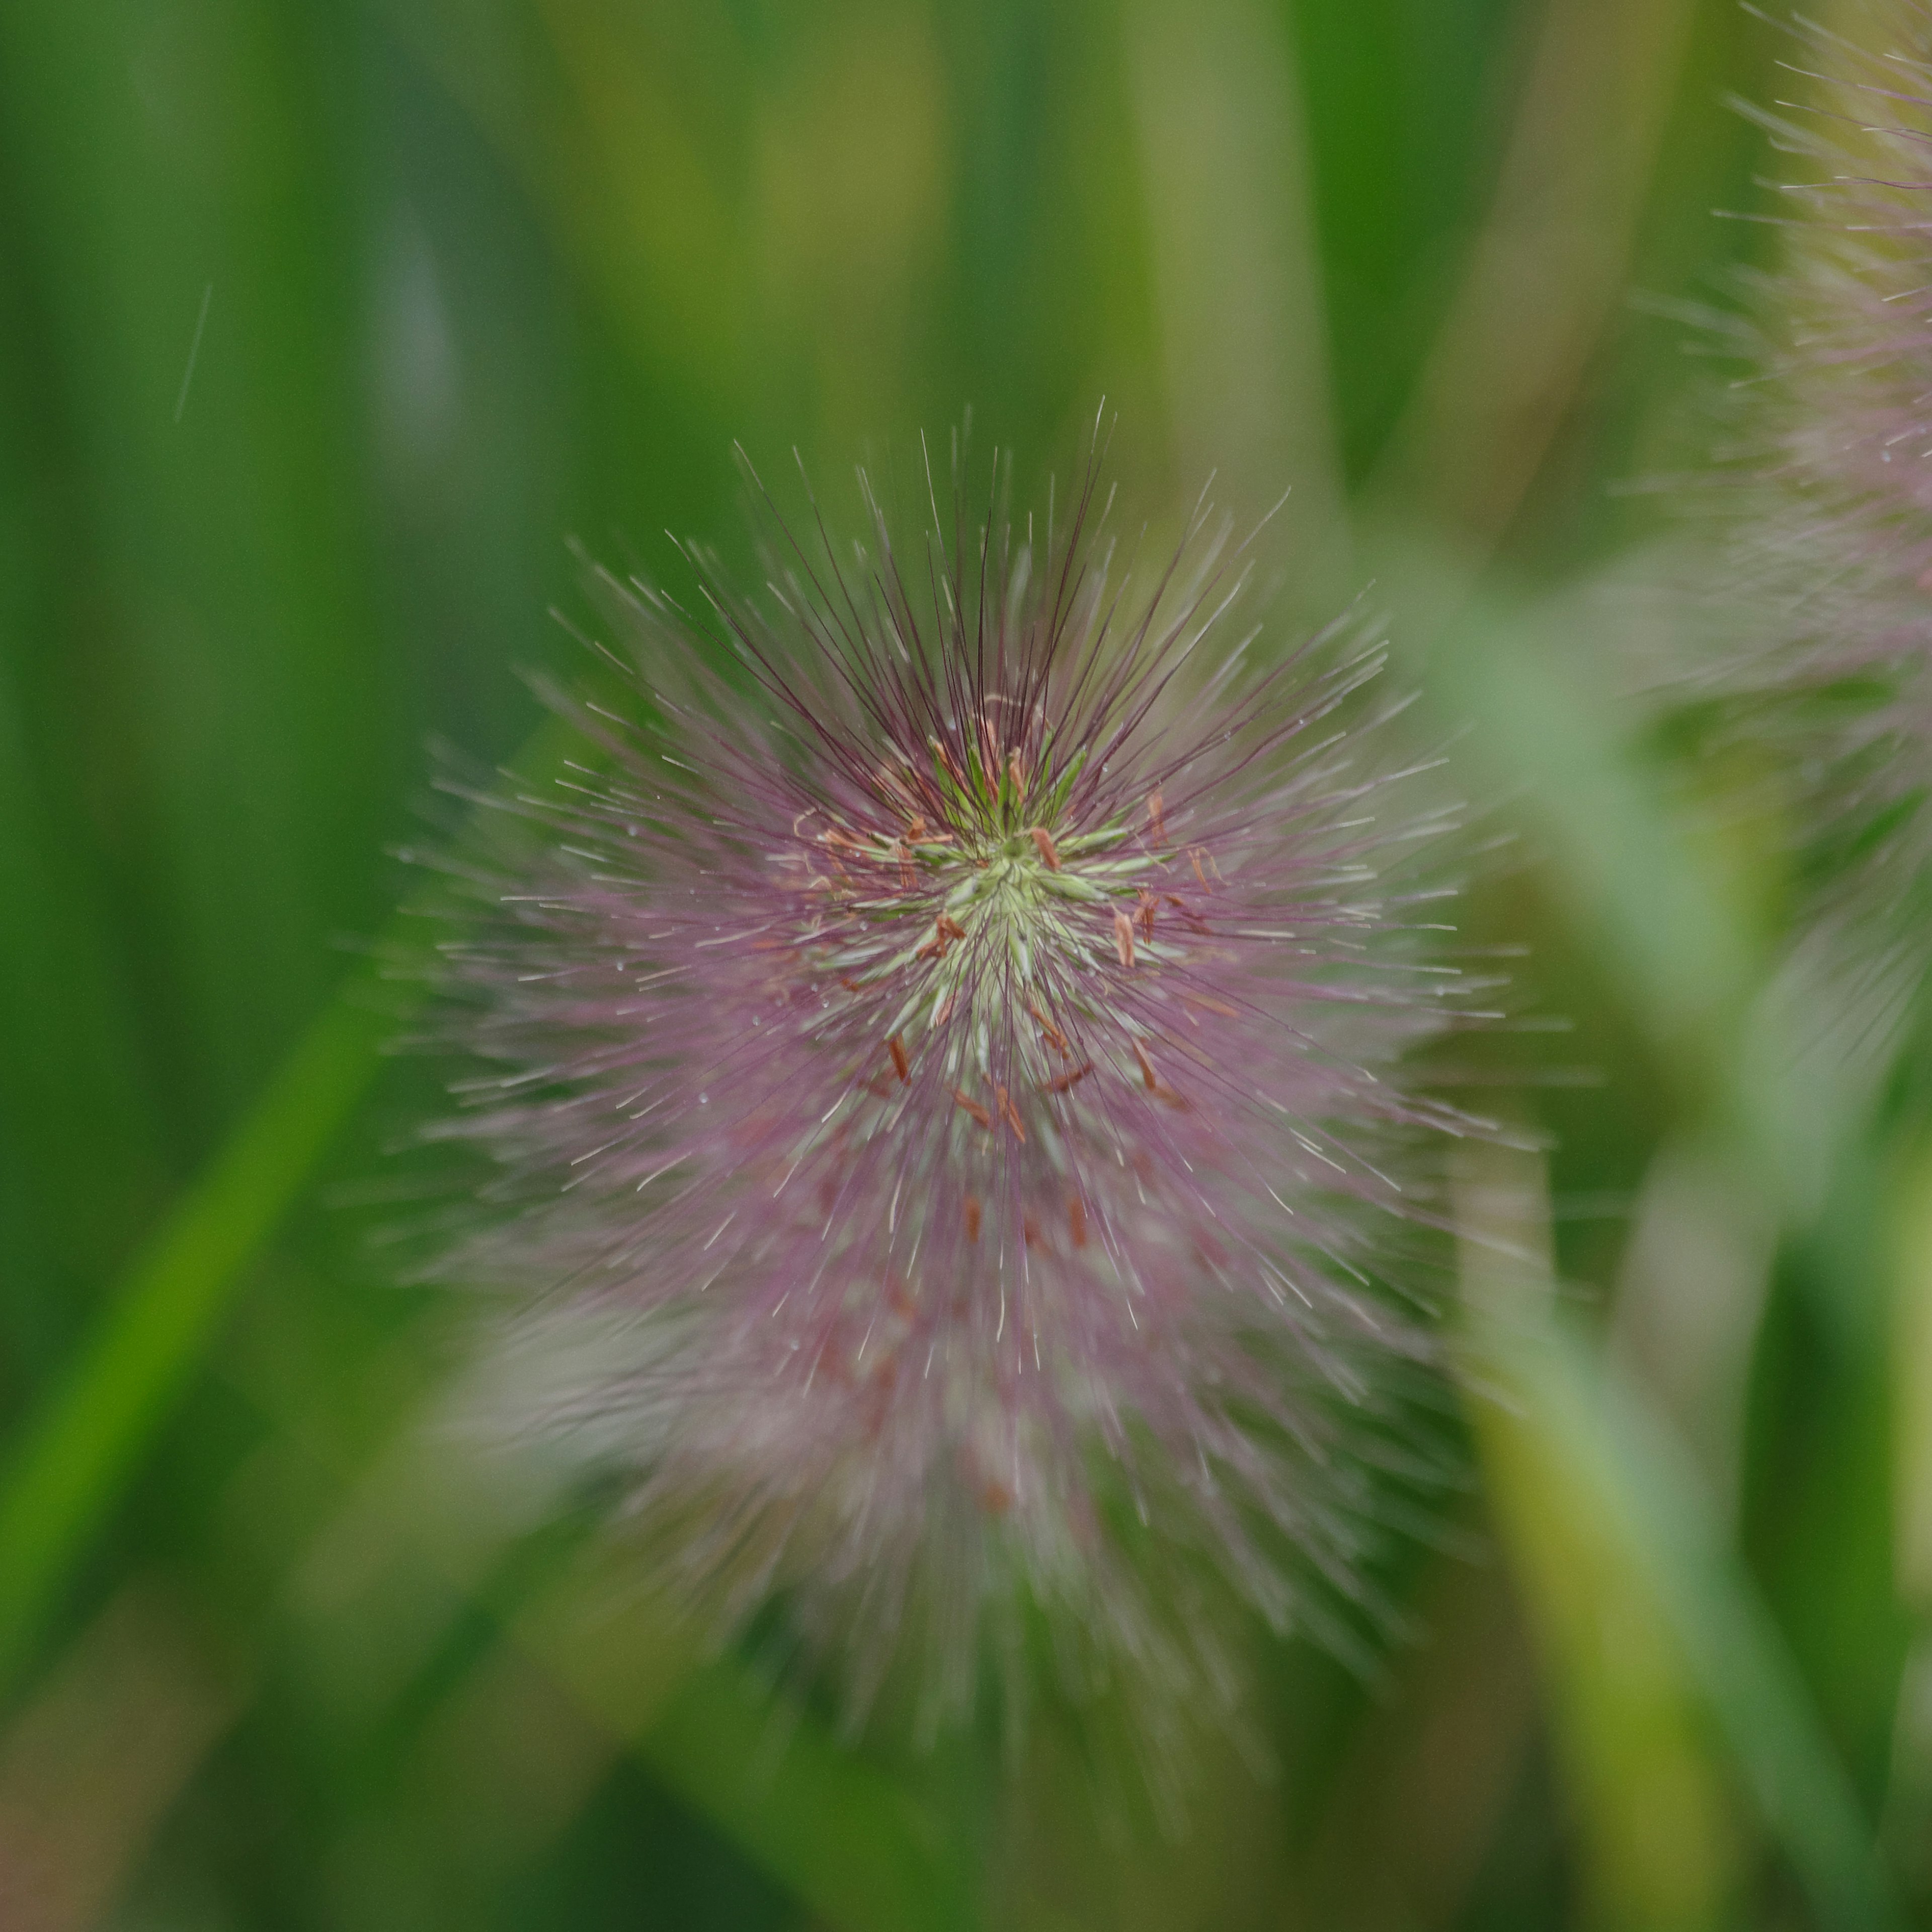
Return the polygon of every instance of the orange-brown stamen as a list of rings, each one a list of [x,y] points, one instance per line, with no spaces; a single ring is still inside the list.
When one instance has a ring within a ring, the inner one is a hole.
[[[1050,871],[1058,872],[1061,868],[1061,860],[1056,845],[1050,834],[1044,827],[1036,826],[1030,829],[1030,836],[1036,844],[1040,859]]]
[[[909,1061],[902,1036],[896,1034],[886,1042],[895,1070],[901,1082],[904,1084],[909,1080]]]
[[[968,1244],[977,1244],[980,1237],[982,1220],[982,1205],[976,1196],[968,1195],[965,1198],[964,1206],[964,1230]]]
[[[1064,1034],[1035,1000],[1029,998],[1027,1003],[1028,1010],[1040,1028],[1043,1036],[1056,1052],[1064,1058],[1071,1059],[1070,1051]]]
[[[944,958],[951,941],[965,937],[965,928],[943,911],[936,919],[934,936],[915,952],[915,959]]]
[[[1024,1144],[1027,1138],[1024,1126],[1004,1084],[996,1087],[997,1101],[1000,1112],[1019,1142]]]
[[[1069,1196],[1067,1210],[1070,1238],[1074,1248],[1082,1249],[1086,1245],[1088,1237],[1086,1213],[1082,1199],[1078,1194]]]
[[[983,1106],[973,1100],[956,1086],[949,1089],[957,1106],[964,1111],[983,1129],[990,1129],[993,1124],[992,1116]]]
[[[1120,963],[1123,968],[1132,968],[1135,962],[1133,923],[1126,914],[1117,908],[1114,914],[1114,925],[1116,946]]]
[[[953,784],[963,793],[966,789],[966,778],[950,748],[935,736],[928,740],[930,747],[935,758]]]

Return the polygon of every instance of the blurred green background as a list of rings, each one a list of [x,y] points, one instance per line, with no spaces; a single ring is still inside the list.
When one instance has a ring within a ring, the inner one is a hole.
[[[1776,807],[1724,805],[1754,773],[1689,758],[1627,698],[1634,657],[1671,644],[1629,568],[1670,515],[1631,484],[1696,458],[1709,370],[1671,304],[1718,300],[1738,264],[1771,259],[1763,175],[1784,166],[1724,98],[1789,95],[1794,45],[1728,0],[694,0],[7,1],[0,35],[0,1926],[46,1928],[1880,1928],[1932,1921],[1932,1054],[1821,1012],[1786,941],[1792,896]],[[1071,467],[1103,394],[1127,497],[1156,514],[1198,490],[1258,512],[1286,484],[1285,610],[1321,616],[1369,583],[1463,790],[1516,836],[1516,860],[1471,904],[1474,940],[1532,949],[1515,967],[1527,1024],[1472,1048],[1509,1117],[1553,1138],[1548,1160],[1492,1151],[1459,1174],[1472,1244],[1458,1318],[1472,1479],[1443,1553],[1419,1545],[1383,1580],[1414,1630],[1368,1683],[1299,1644],[1255,1640],[1250,1754],[1208,1735],[1186,1770],[1188,1829],[1148,1812],[1095,1730],[1042,1719],[1016,1766],[971,1737],[926,1754],[844,1744],[737,1654],[712,1655],[539,1498],[483,1497],[446,1414],[448,1329],[385,1255],[404,1182],[386,1150],[434,1099],[431,1071],[383,1056],[404,1006],[364,957],[411,883],[392,848],[418,836],[433,737],[487,762],[516,757],[541,721],[519,672],[579,659],[548,607],[583,614],[569,537],[616,563],[669,570],[668,528],[746,554],[730,445],[835,479],[973,413],[978,446],[1016,447],[1022,500]],[[1834,18],[1882,39],[1900,10],[1844,5]]]

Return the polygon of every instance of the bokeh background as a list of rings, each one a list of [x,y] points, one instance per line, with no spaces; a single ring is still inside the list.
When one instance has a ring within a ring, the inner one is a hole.
[[[1633,581],[1676,513],[1652,483],[1698,460],[1726,373],[1694,314],[1776,253],[1764,182],[1790,166],[1727,101],[1801,95],[1798,44],[1724,0],[7,0],[0,25],[0,1916],[8,1932],[688,1928],[1869,1928],[1932,1923],[1932,1060],[1882,1028],[1833,1025],[1788,944],[1792,897],[1774,790],[1684,745],[1634,693],[1672,632]],[[673,573],[668,529],[748,555],[731,448],[834,482],[946,435],[970,406],[979,447],[1013,447],[1022,501],[1073,469],[1104,396],[1123,491],[1156,523],[1201,488],[1250,512],[1294,486],[1279,526],[1284,625],[1327,614],[1366,584],[1462,790],[1513,842],[1470,902],[1474,939],[1515,947],[1520,1024],[1472,1048],[1504,1112],[1552,1149],[1472,1159],[1462,1310],[1467,1487],[1378,1582],[1402,1614],[1378,1676],[1256,1634],[1246,1750],[1208,1731],[1186,1767],[1184,1825],[1141,1804],[1100,1725],[1040,1721],[1016,1762],[975,1735],[924,1754],[836,1733],[742,1654],[707,1649],[571,1516],[484,1480],[448,1414],[449,1324],[387,1258],[434,1070],[387,1055],[405,998],[369,962],[404,897],[436,738],[485,764],[532,755],[532,668],[577,672],[587,614],[568,539],[622,566]],[[1844,4],[1832,21],[1882,40],[1898,9]]]

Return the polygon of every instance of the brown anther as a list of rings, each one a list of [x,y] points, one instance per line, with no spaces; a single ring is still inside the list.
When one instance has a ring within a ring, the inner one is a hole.
[[[1135,961],[1135,952],[1132,921],[1126,913],[1117,908],[1113,914],[1115,942],[1120,963],[1123,968],[1132,968]]]
[[[936,918],[934,937],[915,952],[915,959],[943,958],[952,940],[965,937],[965,928],[943,911]]]
[[[1007,1088],[1003,1084],[996,1087],[997,1102],[1000,1113],[1020,1142],[1024,1144],[1027,1136],[1023,1124],[1010,1099]]]
[[[1056,845],[1050,834],[1044,827],[1036,826],[1030,829],[1030,836],[1035,844],[1042,861],[1050,871],[1058,872],[1061,868],[1061,860]]]
[[[980,1127],[990,1130],[993,1124],[992,1116],[984,1106],[973,1100],[957,1087],[950,1087],[949,1090],[957,1106],[968,1114]]]
[[[1132,1049],[1138,1064],[1147,1090],[1150,1092],[1158,1092],[1160,1084],[1150,1059],[1138,1040],[1130,1041]]]
[[[1039,1247],[1041,1244],[1041,1231],[1036,1217],[1029,1212],[1022,1216],[1022,1236],[1024,1244],[1029,1247]]]
[[[909,1061],[902,1036],[896,1033],[886,1042],[895,1070],[902,1084],[909,1080]]]
[[[1159,902],[1156,896],[1144,888],[1138,889],[1136,919],[1141,928],[1144,939],[1151,941],[1155,918]]]
[[[1087,1218],[1083,1201],[1077,1193],[1069,1196],[1067,1208],[1070,1234],[1072,1246],[1076,1249],[1084,1249],[1088,1240]]]
[[[1044,1039],[1061,1058],[1071,1060],[1071,1053],[1064,1034],[1035,1000],[1029,996],[1027,1002],[1028,1010],[1040,1028]]]
[[[964,789],[964,779],[955,759],[948,747],[935,736],[929,738],[928,744],[935,758],[954,783],[962,789]]]
[[[916,814],[910,819],[904,836],[908,841],[917,841],[923,838],[926,831],[926,821],[923,816]]]
[[[1018,751],[1010,753],[1007,762],[1007,776],[1018,799],[1022,802],[1025,800],[1028,789]]]
[[[982,1205],[976,1196],[968,1195],[965,1198],[964,1204],[964,1231],[968,1244],[976,1244],[979,1240],[982,1222]]]
[[[863,982],[849,975],[841,975],[839,984],[847,990],[855,993],[862,992],[864,988]]]
[[[896,1090],[892,1082],[886,1076],[880,1075],[868,1078],[862,1083],[863,1090],[874,1097],[883,1100],[892,1099]]]
[[[1167,843],[1162,791],[1158,786],[1148,795],[1147,808],[1150,830],[1155,842],[1162,844]]]
[[[982,1508],[988,1514],[1004,1515],[1014,1502],[1013,1492],[1000,1482],[989,1480],[981,1486],[978,1498]]]
[[[1091,1062],[1084,1062],[1078,1066],[1055,1077],[1046,1083],[1043,1090],[1056,1094],[1067,1092],[1092,1071]]]
[[[935,1029],[944,1024],[951,1015],[953,1003],[953,994],[949,992],[944,998],[934,1012],[931,1024]]]

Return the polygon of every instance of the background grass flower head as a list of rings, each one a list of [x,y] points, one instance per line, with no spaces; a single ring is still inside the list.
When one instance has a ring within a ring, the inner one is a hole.
[[[1191,1679],[1214,1641],[1197,1600],[1219,1572],[1269,1616],[1345,1644],[1394,1443],[1388,1425],[1429,1350],[1418,1255],[1442,1213],[1418,1146],[1469,1123],[1406,1086],[1392,1064],[1442,1026],[1466,982],[1441,962],[1443,884],[1412,862],[1447,821],[1414,809],[1360,731],[1381,651],[1353,624],[1284,652],[1243,616],[1247,556],[1203,506],[1172,556],[1120,554],[1092,460],[1070,503],[1019,526],[970,502],[956,448],[951,512],[906,544],[861,478],[870,527],[860,544],[778,530],[764,596],[740,597],[707,566],[706,607],[736,660],[726,674],[663,593],[605,580],[634,644],[632,708],[569,707],[600,752],[554,795],[502,800],[518,832],[477,937],[450,964],[463,1042],[492,1063],[451,1128],[502,1165],[492,1212],[449,1267],[506,1286],[544,1331],[599,1324],[607,1365],[549,1400],[548,1424],[628,1470],[675,1572],[734,1619],[782,1590],[811,1649],[836,1652],[857,1708],[907,1639],[941,1703],[967,1699],[987,1613],[1043,1608],[1093,1663]]]
[[[1850,38],[1804,20],[1786,24],[1785,62],[1803,97],[1750,112],[1768,128],[1784,158],[1779,260],[1744,280],[1745,308],[1720,324],[1745,360],[1730,400],[1722,464],[1712,477],[1724,533],[1721,556],[1695,598],[1722,643],[1702,674],[1723,734],[1778,761],[1807,919],[1842,970],[1895,982],[1932,908],[1932,822],[1924,808],[1932,773],[1932,290],[1927,237],[1932,215],[1932,10],[1916,0],[1871,8]]]

